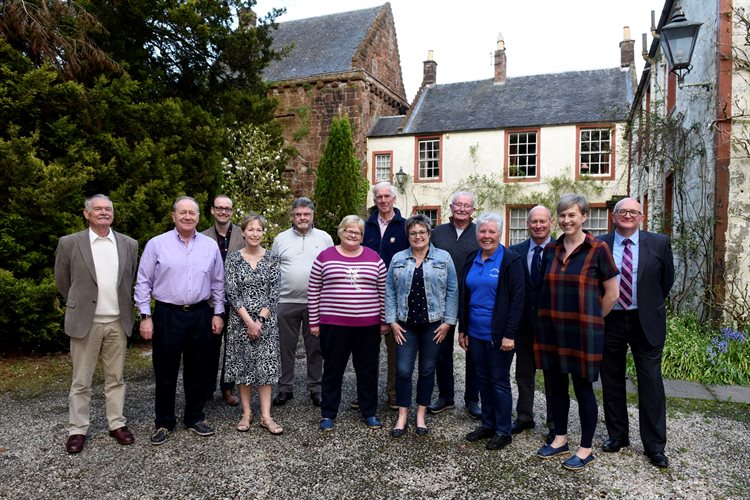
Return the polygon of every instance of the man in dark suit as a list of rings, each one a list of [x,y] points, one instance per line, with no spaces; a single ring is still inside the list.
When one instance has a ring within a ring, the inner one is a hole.
[[[225,261],[228,254],[241,249],[244,244],[241,228],[231,222],[233,211],[233,202],[227,195],[217,195],[214,200],[210,211],[215,221],[214,225],[201,233],[217,242],[223,261]],[[221,372],[220,387],[224,401],[231,406],[239,405],[239,399],[233,394],[234,382],[224,382],[224,360],[221,356],[222,339],[225,338],[227,321],[225,317],[225,326],[221,334],[212,336],[212,341],[210,357],[210,373],[212,377],[209,387],[210,392],[206,395],[208,400],[212,399],[216,386],[216,379],[221,363]]]
[[[526,280],[524,313],[516,345],[516,381],[518,389],[518,397],[516,409],[516,418],[512,427],[512,433],[516,434],[535,427],[533,410],[536,369],[533,348],[537,312],[542,283],[542,273],[541,262],[543,249],[550,241],[552,218],[550,210],[546,207],[540,205],[532,208],[528,213],[527,222],[530,238],[523,242],[509,247],[523,257]],[[547,396],[546,422],[548,429],[547,441],[554,439],[554,426],[549,398]],[[549,395],[548,384],[545,378],[545,396]]]
[[[105,380],[104,389],[108,424],[111,436],[121,444],[128,445],[134,443],[134,437],[127,427],[123,413],[125,386],[123,374],[127,345],[127,336],[131,335],[135,319],[131,297],[131,292],[136,269],[138,245],[134,239],[111,230],[113,219],[113,204],[106,195],[98,194],[86,199],[83,214],[89,225],[88,229],[60,238],[55,255],[55,279],[58,290],[65,300],[64,332],[70,337],[70,350],[73,368],[69,402],[69,437],[66,443],[68,453],[78,453],[83,450],[90,421],[90,404],[92,377],[100,356]]]
[[[664,452],[666,441],[666,419],[665,396],[661,373],[662,354],[666,335],[666,319],[665,302],[674,281],[673,259],[669,238],[663,235],[638,230],[643,218],[641,205],[633,198],[624,198],[616,204],[612,215],[615,231],[599,238],[608,244],[619,269],[620,298],[611,313],[605,317],[605,335],[601,373],[605,419],[609,438],[603,445],[604,452],[618,452],[622,447],[629,446],[629,437],[625,379],[626,354],[629,345],[635,362],[638,389],[640,434],[645,453],[655,467],[668,468],[668,460]]]

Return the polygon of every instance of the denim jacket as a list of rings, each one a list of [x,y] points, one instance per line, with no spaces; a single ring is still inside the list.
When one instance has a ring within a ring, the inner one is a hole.
[[[428,310],[428,318],[430,323],[439,322],[455,325],[457,321],[458,307],[458,283],[455,268],[449,253],[434,246],[430,243],[428,254],[422,265]],[[385,301],[385,321],[390,324],[398,321],[406,322],[409,310],[408,305],[408,297],[411,289],[413,276],[416,266],[416,260],[412,255],[411,247],[397,253],[393,257],[387,273]]]

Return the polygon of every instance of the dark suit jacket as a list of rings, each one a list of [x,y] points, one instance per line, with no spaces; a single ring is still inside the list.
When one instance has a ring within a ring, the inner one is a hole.
[[[524,312],[520,330],[519,331],[519,337],[527,341],[533,341],[533,331],[536,324],[537,313],[543,280],[537,285],[532,284],[527,257],[530,246],[530,238],[522,242],[508,247],[521,257],[525,278],[525,293]]]
[[[58,290],[65,300],[66,308],[64,326],[65,333],[72,338],[83,338],[87,336],[93,323],[98,295],[98,288],[96,280],[96,274],[89,236],[89,228],[83,231],[62,237],[59,241],[55,254],[55,279]],[[132,298],[133,284],[137,266],[138,250],[137,241],[123,234],[114,232],[118,255],[118,286],[117,290],[121,323],[127,335],[131,335],[135,320]]]
[[[641,326],[649,343],[654,346],[663,344],[666,336],[666,319],[665,302],[674,281],[674,265],[670,241],[667,236],[655,233],[640,231],[639,238],[637,281],[637,295],[638,313]],[[614,242],[614,233],[609,233],[598,238],[603,241],[612,249]]]

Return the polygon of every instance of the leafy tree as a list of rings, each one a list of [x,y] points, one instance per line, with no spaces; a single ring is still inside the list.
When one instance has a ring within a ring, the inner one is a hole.
[[[336,229],[342,218],[347,215],[354,214],[363,215],[367,193],[367,180],[361,172],[360,163],[356,156],[352,136],[352,129],[347,116],[332,120],[326,145],[317,170],[317,177],[314,197],[316,204],[316,226],[332,235],[336,235]]]
[[[269,133],[253,125],[245,125],[231,132],[232,147],[228,156],[223,163],[223,192],[233,199],[235,222],[239,222],[248,212],[255,212],[267,219],[266,243],[270,243],[277,234],[289,224],[289,211],[292,200],[291,190],[283,174],[288,158],[288,154],[281,144],[273,144],[273,138]]]

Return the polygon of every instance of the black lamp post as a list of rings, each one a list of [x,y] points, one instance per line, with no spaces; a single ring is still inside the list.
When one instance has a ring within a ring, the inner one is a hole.
[[[675,11],[670,22],[662,27],[660,31],[660,44],[670,66],[670,71],[677,75],[679,88],[682,88],[684,81],[684,76],[692,70],[691,60],[700,27],[703,23],[695,22],[688,22],[680,6]]]

